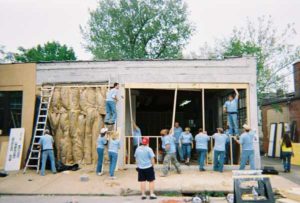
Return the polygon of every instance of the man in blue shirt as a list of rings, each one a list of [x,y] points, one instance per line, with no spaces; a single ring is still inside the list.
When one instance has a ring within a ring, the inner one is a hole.
[[[146,199],[146,181],[150,182],[149,183],[150,193],[150,199],[155,199],[157,198],[154,192],[154,185],[155,177],[154,166],[155,162],[154,158],[155,156],[152,149],[148,146],[149,144],[149,138],[147,137],[143,137],[142,141],[142,145],[137,148],[134,155],[136,159],[138,174],[138,180],[141,184],[142,200]]]
[[[252,129],[246,124],[243,125],[244,131],[245,132],[241,135],[239,140],[235,139],[238,144],[242,145],[242,152],[240,164],[240,170],[244,170],[246,165],[247,161],[249,161],[250,167],[251,170],[255,170],[254,151],[254,147],[253,142],[255,138],[255,132],[250,130]]]
[[[54,141],[52,136],[50,134],[48,129],[46,129],[44,135],[40,138],[39,143],[40,146],[39,146],[42,150],[42,158],[41,175],[44,176],[45,174],[45,169],[48,155],[51,163],[51,169],[54,174],[56,173],[55,161],[53,149],[53,145]]]
[[[202,127],[201,129],[200,127],[199,132],[195,137],[196,146],[196,150],[198,154],[198,158],[199,170],[201,171],[205,171],[204,167],[205,163],[206,156],[208,148],[208,143],[210,139],[210,137],[208,136],[206,131],[203,131]]]
[[[179,138],[182,149],[183,155],[184,160],[185,158],[185,164],[188,165],[189,165],[191,154],[191,150],[193,147],[193,137],[191,133],[190,132],[190,128],[188,127],[186,127],[184,132],[181,133],[180,138]]]
[[[173,135],[173,133],[168,135],[166,134],[165,134],[163,139],[164,141],[163,145],[164,144],[163,148],[165,148],[166,154],[164,158],[163,164],[162,173],[161,177],[166,177],[168,174],[168,169],[170,161],[173,165],[174,165],[176,169],[178,174],[182,173],[181,172],[180,165],[176,157],[176,151],[175,138]]]
[[[141,144],[142,140],[142,134],[140,129],[133,120],[132,123],[133,121],[133,146],[134,154],[136,150],[139,145]]]
[[[112,125],[115,123],[117,116],[116,107],[116,103],[118,100],[118,96],[117,98],[118,93],[119,85],[118,83],[114,83],[113,88],[108,91],[106,95],[106,112],[105,121],[104,119],[105,124]]]
[[[180,147],[179,138],[180,136],[183,131],[179,124],[179,122],[175,122],[174,127],[174,136],[176,140],[175,139],[176,149],[177,159],[181,161],[182,162],[184,161],[182,149],[181,145]]]
[[[221,128],[217,128],[217,134],[216,132],[213,136],[214,141],[215,139],[214,152],[214,164],[213,168],[215,172],[216,171],[223,172],[224,161],[225,151],[225,146],[227,141],[228,143],[229,139],[227,135],[223,133],[223,129]]]
[[[237,135],[239,134],[238,127],[238,104],[239,94],[237,90],[238,89],[234,89],[235,93],[235,98],[233,95],[229,95],[228,98],[228,100],[224,103],[223,108],[224,113],[227,113],[227,118],[229,126],[229,135]]]

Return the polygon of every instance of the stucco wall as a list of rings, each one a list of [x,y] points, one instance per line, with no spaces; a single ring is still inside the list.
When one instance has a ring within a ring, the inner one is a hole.
[[[0,64],[0,91],[23,91],[22,117],[21,124],[22,127],[25,128],[25,138],[23,151],[22,164],[24,164],[25,156],[31,140],[32,131],[34,115],[35,101],[36,72],[36,64],[29,63],[27,64]]]

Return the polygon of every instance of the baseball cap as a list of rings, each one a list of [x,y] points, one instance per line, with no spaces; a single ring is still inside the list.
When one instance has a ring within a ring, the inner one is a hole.
[[[101,134],[105,133],[109,130],[106,128],[102,128],[100,131]]]
[[[149,137],[143,137],[142,140],[142,144],[145,145],[149,144]]]

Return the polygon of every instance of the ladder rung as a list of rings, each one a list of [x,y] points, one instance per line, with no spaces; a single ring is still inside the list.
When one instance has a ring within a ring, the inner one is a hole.
[[[27,165],[27,167],[38,167],[38,165]]]
[[[37,150],[33,149],[32,152],[40,152],[40,150]]]
[[[31,157],[30,159],[36,160],[40,159],[40,157]]]
[[[47,115],[40,115],[37,117],[47,117]]]

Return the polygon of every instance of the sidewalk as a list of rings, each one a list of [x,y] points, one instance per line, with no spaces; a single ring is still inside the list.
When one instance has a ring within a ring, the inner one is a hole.
[[[33,171],[28,170],[26,174],[19,172],[0,179],[0,194],[24,194],[31,195],[35,194],[56,195],[130,195],[135,195],[139,194],[139,185],[137,181],[137,173],[134,169],[122,170],[116,172],[117,180],[109,180],[107,171],[104,176],[96,176],[95,171],[90,168],[85,168],[78,171],[72,172],[59,173],[54,175],[48,172],[44,177],[38,175]],[[205,191],[225,192],[227,193],[233,191],[232,171],[226,171],[223,173],[209,171],[203,172],[192,169],[185,169],[182,174],[175,174],[173,171],[167,178],[159,177],[160,172],[156,169],[156,191],[161,192],[169,192],[173,194],[192,193],[197,193]],[[284,177],[280,176],[271,176],[271,184],[274,189],[283,191],[292,189],[300,186]],[[89,181],[85,182],[80,182],[80,176],[86,173],[89,177]]]

